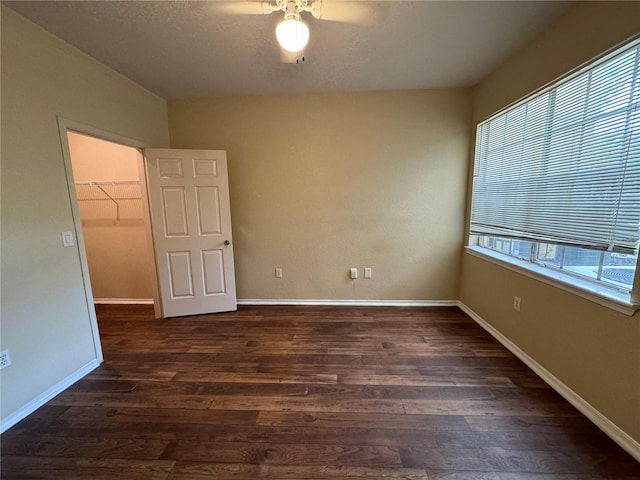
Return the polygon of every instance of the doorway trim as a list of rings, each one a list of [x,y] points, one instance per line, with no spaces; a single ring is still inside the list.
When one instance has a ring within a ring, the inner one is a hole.
[[[146,172],[143,166],[143,158],[141,150],[150,146],[145,143],[58,116],[57,119],[69,197],[80,263],[85,295],[87,311],[89,316],[96,357],[99,363],[103,362],[103,357],[99,334],[97,319],[94,306],[94,299],[90,281],[88,262],[74,181],[69,144],[67,133],[70,131],[137,149],[141,184],[143,191],[142,197],[148,241],[153,249],[151,234],[148,198],[146,192]],[[154,299],[154,310],[156,318],[161,316],[155,259],[152,249],[151,256],[153,279],[152,284]]]

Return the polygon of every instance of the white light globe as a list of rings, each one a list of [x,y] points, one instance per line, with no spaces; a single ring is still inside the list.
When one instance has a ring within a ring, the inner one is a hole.
[[[298,52],[304,48],[308,42],[309,38],[309,30],[306,24],[296,19],[288,19],[281,22],[276,29],[276,36],[279,43],[285,50],[293,53]]]

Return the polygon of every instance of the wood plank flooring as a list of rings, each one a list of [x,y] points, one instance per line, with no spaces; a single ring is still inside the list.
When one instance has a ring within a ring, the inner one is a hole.
[[[1,436],[1,479],[236,480],[243,479],[492,480],[539,480],[640,479],[640,465],[457,308],[430,308],[242,307],[235,313],[155,320],[149,306],[102,306],[97,309],[105,360],[104,364]]]

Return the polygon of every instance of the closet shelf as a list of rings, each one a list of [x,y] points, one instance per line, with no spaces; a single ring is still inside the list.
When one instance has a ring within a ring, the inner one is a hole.
[[[93,181],[75,182],[74,181],[75,185],[88,186],[95,186],[102,185],[100,186],[109,185],[137,185],[141,182],[133,180],[134,181]]]
[[[86,181],[84,182],[75,182],[77,196],[79,200],[110,200],[117,203],[117,200],[136,200],[141,199],[140,181]]]
[[[120,209],[122,201],[138,201],[142,198],[140,185],[140,181],[85,181],[81,182],[74,182],[76,189],[76,194],[78,201],[107,201],[114,204],[116,208],[116,219],[120,220]]]

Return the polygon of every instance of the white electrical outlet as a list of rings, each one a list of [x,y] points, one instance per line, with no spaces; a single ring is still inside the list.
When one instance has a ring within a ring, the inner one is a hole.
[[[282,268],[276,268],[275,271],[275,277],[278,278],[282,278],[283,276],[283,272]]]
[[[0,369],[2,369],[11,365],[11,361],[10,357],[9,352],[8,350],[3,350],[5,351],[0,352]]]
[[[353,279],[357,279],[358,277],[358,269],[356,268],[350,268],[350,278]]]
[[[371,279],[372,277],[372,268],[370,267],[365,267],[364,270],[364,278],[367,279]]]
[[[514,296],[513,303],[513,307],[515,310],[519,312],[521,308],[521,298],[517,296]]]

